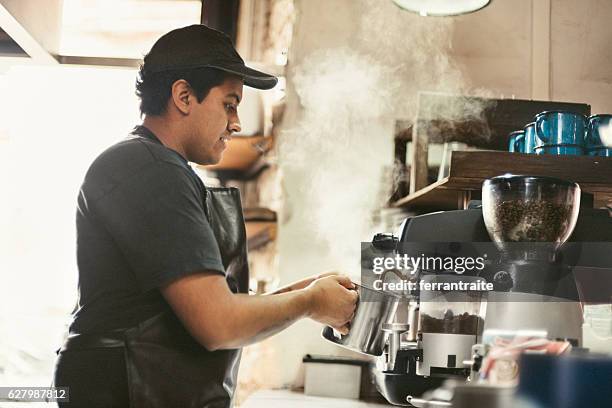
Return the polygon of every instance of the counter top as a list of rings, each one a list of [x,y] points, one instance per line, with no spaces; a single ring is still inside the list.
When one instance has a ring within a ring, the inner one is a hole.
[[[294,408],[380,408],[389,408],[391,405],[386,405],[374,403],[368,403],[363,401],[339,398],[317,397],[306,395],[302,393],[285,390],[262,390],[256,392],[249,397],[241,404],[239,408],[285,408],[289,407]]]

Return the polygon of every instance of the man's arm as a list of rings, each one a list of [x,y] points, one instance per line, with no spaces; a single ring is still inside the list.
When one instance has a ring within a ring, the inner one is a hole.
[[[337,273],[333,272],[324,273],[319,275],[312,276],[292,283],[283,287],[277,289],[273,292],[266,293],[263,295],[274,295],[289,292],[296,290],[305,288],[313,282],[318,279],[328,276],[337,275]]]
[[[346,276],[329,276],[310,283],[307,287],[272,296],[253,296],[231,293],[223,276],[211,273],[199,273],[183,277],[163,287],[160,291],[193,337],[201,344],[209,350],[236,348],[255,342],[278,332],[303,317],[308,317],[341,330],[353,315],[358,293],[352,289],[353,285]]]

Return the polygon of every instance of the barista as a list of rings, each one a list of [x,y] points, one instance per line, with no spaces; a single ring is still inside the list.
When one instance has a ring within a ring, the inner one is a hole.
[[[105,150],[90,166],[78,196],[77,221],[77,258],[79,270],[79,299],[65,344],[60,348],[54,376],[55,386],[69,386],[70,401],[59,406],[100,407],[225,407],[232,406],[241,347],[272,335],[306,316],[346,333],[358,296],[349,278],[331,273],[303,280],[269,295],[249,296],[244,225],[238,192],[234,189],[207,188],[187,162],[208,165],[218,163],[233,133],[241,130],[237,111],[244,85],[260,89],[274,88],[277,78],[248,68],[225,35],[200,24],[171,31],[158,40],[143,61],[136,87],[144,120],[129,137]]]

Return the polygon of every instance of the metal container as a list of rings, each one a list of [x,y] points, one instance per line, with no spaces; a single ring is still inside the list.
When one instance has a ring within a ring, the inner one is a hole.
[[[330,326],[325,327],[322,334],[324,338],[336,344],[354,351],[371,355],[378,356],[382,355],[385,343],[385,331],[382,330],[384,324],[388,324],[392,323],[399,303],[402,298],[397,295],[376,290],[360,285],[356,285],[359,291],[359,299],[354,316],[350,323],[350,329],[348,335],[342,335],[336,332]]]

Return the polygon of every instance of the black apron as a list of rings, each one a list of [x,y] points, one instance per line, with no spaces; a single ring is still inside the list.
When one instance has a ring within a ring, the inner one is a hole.
[[[70,335],[61,350],[79,350],[112,347],[124,347],[129,392],[130,408],[166,408],[170,407],[193,408],[232,407],[240,358],[241,349],[209,351],[199,344],[187,331],[174,313],[166,311],[144,321],[134,327],[101,335]],[[233,293],[248,293],[249,273],[246,252],[246,234],[239,192],[237,188],[206,188],[198,177],[203,196],[205,211],[219,247],[228,285]],[[151,139],[151,134],[136,133]]]

